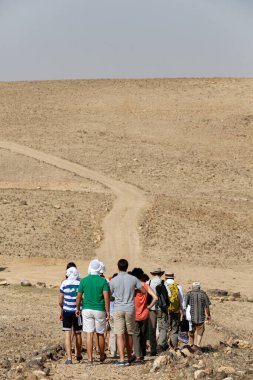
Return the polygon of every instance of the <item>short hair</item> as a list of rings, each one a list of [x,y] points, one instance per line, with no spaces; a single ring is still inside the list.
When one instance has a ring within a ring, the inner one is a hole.
[[[126,272],[128,268],[128,261],[125,259],[120,259],[118,262],[118,268],[121,272],[122,271]]]
[[[133,276],[140,280],[141,280],[142,277],[144,273],[145,272],[141,269],[143,268],[135,268],[132,270],[132,274],[131,272],[132,276]]]
[[[73,262],[69,262],[67,265],[66,270],[72,267],[73,267],[77,268],[76,264]]]

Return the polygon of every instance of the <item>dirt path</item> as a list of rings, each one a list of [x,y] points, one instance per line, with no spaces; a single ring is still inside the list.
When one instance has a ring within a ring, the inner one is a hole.
[[[113,271],[117,270],[115,264],[120,257],[127,257],[133,266],[137,262],[141,249],[137,227],[139,214],[146,204],[146,198],[144,192],[134,186],[110,178],[104,175],[75,163],[69,161],[31,148],[14,143],[5,141],[0,141],[0,148],[32,158],[44,162],[53,166],[76,174],[81,177],[90,179],[97,182],[101,183],[107,187],[115,194],[116,198],[113,208],[104,220],[103,225],[103,229],[105,237],[101,246],[97,252],[98,256],[106,263],[108,270]]]

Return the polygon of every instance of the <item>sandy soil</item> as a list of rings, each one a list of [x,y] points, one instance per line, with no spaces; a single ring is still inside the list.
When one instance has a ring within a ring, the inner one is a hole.
[[[140,264],[147,272],[159,265],[167,271],[174,271],[186,291],[192,280],[200,279],[205,289],[220,288],[239,292],[252,299],[253,198],[252,181],[253,158],[252,151],[253,124],[252,101],[253,79],[159,79],[149,80],[68,81],[0,83],[0,215],[0,276],[14,284],[26,277],[35,283],[37,278],[51,286],[60,282],[67,260],[74,258],[85,275],[88,259],[97,255],[106,262],[108,275],[115,270],[115,261],[123,255],[128,258],[131,266]],[[252,303],[214,301],[213,318],[220,327],[217,338],[228,331],[252,338]],[[46,310],[55,310],[55,299]],[[8,314],[16,311],[12,302]],[[46,290],[46,298],[53,294]],[[25,321],[20,322],[25,329]],[[209,338],[216,336],[214,331]]]

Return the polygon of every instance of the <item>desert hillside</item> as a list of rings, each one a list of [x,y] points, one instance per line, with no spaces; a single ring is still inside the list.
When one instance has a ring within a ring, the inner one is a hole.
[[[122,256],[128,258],[131,266],[142,266],[148,273],[158,266],[169,272],[175,272],[176,280],[187,290],[192,281],[200,280],[205,289],[220,289],[229,295],[224,298],[218,293],[212,297],[213,322],[208,328],[204,343],[217,344],[231,335],[252,340],[253,294],[252,290],[253,204],[252,172],[253,168],[253,112],[252,105],[253,79],[228,79],[91,80],[0,83],[0,270],[1,274],[0,289],[1,305],[5,305],[1,319],[5,324],[0,329],[0,342],[2,349],[0,364],[5,373],[11,373],[11,363],[19,363],[20,356],[43,351],[43,346],[56,344],[63,340],[58,316],[56,288],[64,277],[67,260],[76,260],[82,277],[86,274],[88,261],[96,255],[106,263],[108,277],[116,270],[116,260]],[[50,372],[55,379],[97,377],[110,378],[118,375],[109,364],[107,371],[88,372],[81,377],[85,367],[79,365],[74,367],[74,372],[65,373],[62,356],[57,354],[56,363],[52,362]],[[252,359],[243,360],[244,352],[233,352],[229,358],[230,365],[243,366],[247,380],[253,372],[246,372],[245,366],[252,364]],[[45,282],[42,286],[23,288],[18,285],[25,278],[32,283]],[[150,374],[150,366],[145,364],[145,378],[166,378],[167,374]],[[226,364],[227,354],[222,351],[220,366]],[[27,307],[20,313],[20,298]],[[219,353],[212,351],[213,358],[218,362]],[[131,376],[132,371],[126,371],[121,379]],[[134,374],[138,377],[142,372],[136,368]],[[18,349],[13,344],[14,338]]]

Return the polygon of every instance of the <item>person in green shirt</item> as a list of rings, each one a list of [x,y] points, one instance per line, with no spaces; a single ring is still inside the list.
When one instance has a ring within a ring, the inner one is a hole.
[[[105,339],[104,334],[106,330],[106,322],[110,317],[109,311],[110,309],[110,293],[108,284],[105,278],[100,276],[100,272],[102,263],[96,259],[90,262],[87,276],[81,280],[78,290],[76,301],[76,315],[80,316],[81,313],[80,308],[82,302],[83,331],[87,333],[87,351],[88,359],[91,364],[93,363],[93,338],[94,332],[96,333],[100,352],[100,361],[102,362],[106,359],[105,350]]]

